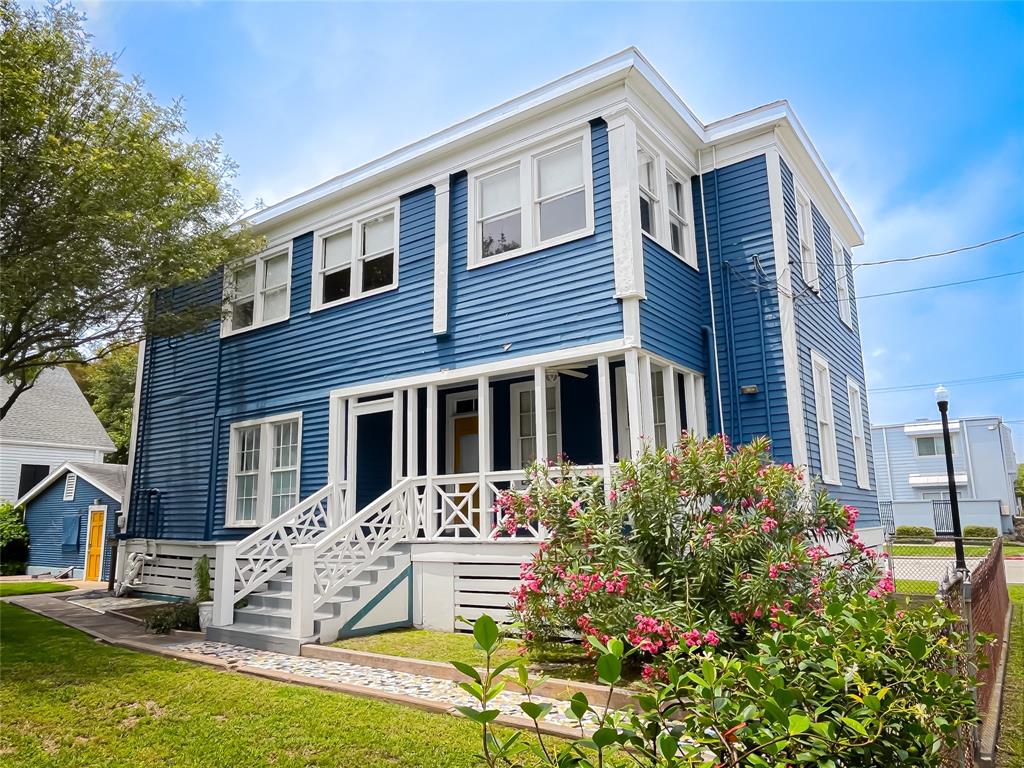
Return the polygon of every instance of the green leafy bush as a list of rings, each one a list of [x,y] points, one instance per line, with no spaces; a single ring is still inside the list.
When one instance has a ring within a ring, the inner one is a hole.
[[[996,528],[987,526],[973,525],[968,525],[963,530],[963,536],[967,538],[974,538],[990,540],[996,538],[999,534]]]
[[[502,642],[495,622],[485,615],[474,624],[474,636],[486,659],[484,675],[465,663],[452,663],[471,680],[460,684],[479,704],[457,709],[482,727],[482,761],[486,766],[603,766],[607,768],[641,765],[653,768],[738,768],[742,766],[844,766],[875,767],[936,765],[956,745],[961,728],[978,720],[970,683],[948,671],[958,667],[957,649],[964,643],[956,628],[957,616],[935,602],[907,612],[892,602],[856,596],[826,604],[820,614],[780,617],[778,630],[761,630],[748,650],[733,655],[707,646],[672,650],[661,678],[639,697],[636,711],[614,711],[591,703],[583,693],[574,694],[569,708],[581,731],[581,738],[567,743],[545,744],[540,737],[540,723],[552,706],[534,701],[532,692],[544,680],[530,680],[522,661],[512,660],[493,668],[490,661]],[[488,706],[506,685],[499,675],[513,668],[527,698],[519,707],[534,724],[536,739],[527,739],[518,731],[506,738],[496,735],[491,725],[501,712]],[[635,651],[617,637],[604,642],[592,638],[599,681],[613,687],[619,683],[624,658]]]
[[[7,501],[1,501],[0,506],[0,575],[14,575],[23,574],[28,559],[29,533],[23,519],[22,510]]]
[[[504,493],[495,504],[506,535],[540,521],[552,536],[524,568],[520,587],[513,593],[525,643],[537,651],[575,634],[597,638],[622,637],[645,657],[654,657],[681,644],[692,646],[742,643],[760,628],[776,625],[780,616],[817,610],[828,598],[870,591],[876,596],[892,590],[892,583],[875,568],[874,553],[863,546],[853,529],[858,512],[823,493],[807,494],[800,473],[790,465],[772,464],[766,438],[732,449],[721,436],[703,441],[686,435],[675,450],[646,452],[634,462],[621,462],[607,498],[600,478],[583,476],[567,463],[555,471],[535,464],[527,491]],[[838,540],[846,549],[833,555],[828,547]]]
[[[918,538],[927,539],[933,541],[935,538],[935,531],[925,526],[896,526],[895,533],[896,538]]]
[[[158,634],[165,634],[175,629],[195,631],[199,629],[199,617],[197,604],[193,602],[174,602],[158,608],[146,618],[145,625],[148,631]]]

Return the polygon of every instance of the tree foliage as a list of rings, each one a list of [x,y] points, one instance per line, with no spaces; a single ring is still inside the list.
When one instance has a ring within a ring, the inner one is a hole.
[[[83,380],[83,389],[94,411],[115,445],[115,452],[106,457],[109,463],[126,463],[130,438],[138,352],[137,345],[119,348],[90,364],[81,368],[81,376]]]
[[[93,50],[80,16],[71,7],[52,5],[41,11],[22,8],[10,0],[0,0],[0,71],[2,79],[0,198],[0,249],[4,278],[0,286],[0,374],[14,383],[12,395],[0,408],[2,417],[43,367],[80,359],[87,360],[139,340],[148,332],[171,335],[197,330],[220,314],[220,306],[175,306],[173,312],[147,303],[154,292],[199,280],[258,249],[258,239],[247,228],[231,224],[242,211],[238,195],[230,185],[235,165],[222,154],[220,139],[194,140],[188,134],[181,102],[160,106],[138,78],[123,78],[113,57]]]

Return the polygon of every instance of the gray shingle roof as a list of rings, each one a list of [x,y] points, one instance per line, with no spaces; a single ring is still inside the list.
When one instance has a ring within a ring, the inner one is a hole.
[[[119,501],[123,499],[127,478],[127,465],[75,462],[68,465],[70,470],[94,485],[98,484],[107,489],[116,493],[116,497]]]
[[[33,387],[21,394],[8,414],[0,423],[0,436],[5,440],[88,446],[112,452],[114,445],[68,370],[61,367],[43,369]],[[0,378],[0,398],[6,401],[13,388],[9,382]]]

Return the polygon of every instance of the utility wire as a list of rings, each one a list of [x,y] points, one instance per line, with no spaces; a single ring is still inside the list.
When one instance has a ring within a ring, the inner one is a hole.
[[[874,388],[868,388],[868,392],[875,393],[898,392],[935,387],[940,384],[956,386],[979,383],[994,383],[1019,379],[1024,379],[1024,371],[1017,371],[956,380],[947,380],[940,382],[932,382],[907,385],[898,385]]]
[[[903,294],[934,289],[961,285],[986,281],[1024,274],[1024,269],[1012,272],[1004,273],[977,278],[946,283],[932,285],[887,292],[872,294],[868,294],[856,297],[858,300]]]
[[[859,262],[854,264],[854,269],[863,266],[872,266],[889,264],[894,263],[903,263],[944,256],[985,247],[997,243],[1002,242],[1019,237],[1024,235],[1024,230],[1023,230],[983,242],[952,249],[940,252],[925,254],[917,256],[877,260],[878,261]]]

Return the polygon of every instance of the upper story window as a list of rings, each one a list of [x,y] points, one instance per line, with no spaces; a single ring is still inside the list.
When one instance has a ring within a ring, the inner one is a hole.
[[[852,314],[851,299],[849,287],[847,255],[841,243],[833,234],[832,241],[832,251],[836,282],[838,307],[840,316],[843,321],[848,327],[852,328]]]
[[[857,483],[860,488],[866,489],[870,488],[870,475],[868,466],[865,431],[860,386],[851,378],[847,376],[847,387],[851,428],[857,479]]]
[[[820,291],[820,286],[815,239],[814,236],[812,208],[810,198],[797,186],[796,197],[798,236],[802,274],[805,283],[815,291]]]
[[[286,319],[289,313],[291,262],[291,243],[283,247],[269,250],[225,274],[225,297],[227,304],[227,315],[222,324],[222,336]]]
[[[923,436],[915,438],[916,455],[920,457],[943,457],[945,453],[943,438],[940,436]],[[955,442],[951,440],[951,454],[956,455]]]
[[[832,485],[840,485],[840,478],[836,438],[836,431],[829,366],[826,360],[813,351],[811,357],[813,376],[814,398],[822,478],[825,483]]]
[[[393,205],[366,215],[334,224],[317,233],[314,239],[313,279],[311,308],[315,310],[383,292],[398,287],[398,247],[397,207]]]
[[[593,231],[593,196],[589,131],[584,131],[511,159],[507,158],[469,173],[469,208],[472,231],[469,249],[469,264],[471,268],[557,244],[589,234]]]
[[[640,212],[640,222],[642,231],[694,268],[698,268],[695,238],[692,226],[693,216],[692,188],[685,174],[680,172],[661,155],[644,145],[639,145],[637,154]]]
[[[298,502],[299,486],[301,414],[294,413],[232,425],[229,450],[230,456],[226,525],[231,526],[261,526],[286,511]]]

